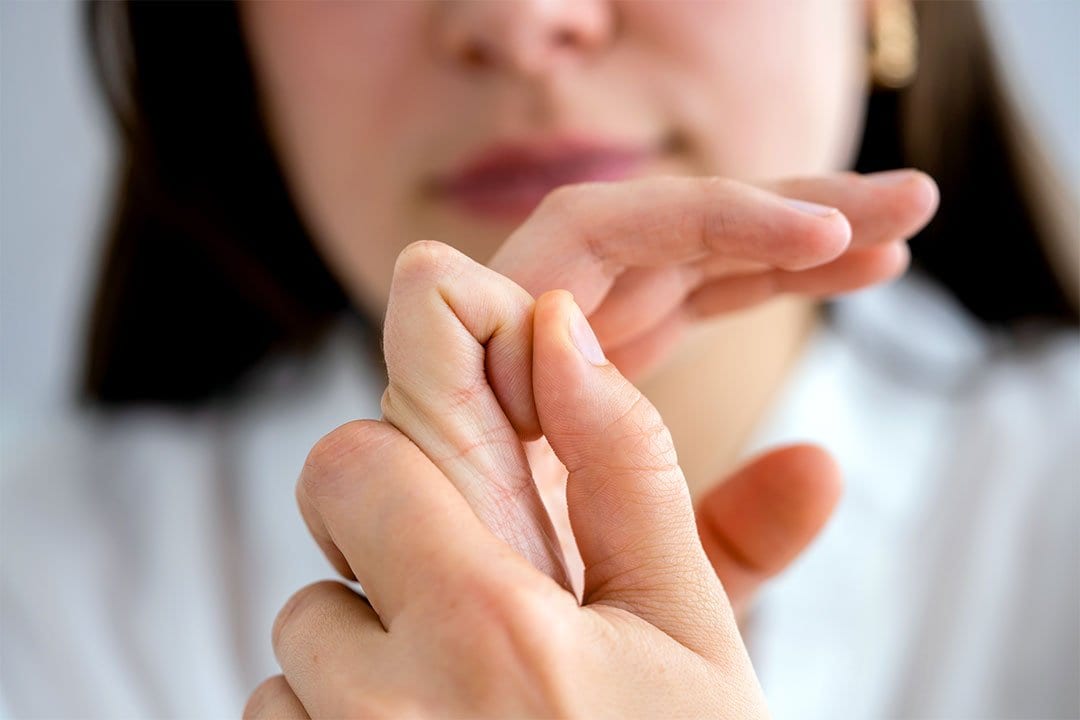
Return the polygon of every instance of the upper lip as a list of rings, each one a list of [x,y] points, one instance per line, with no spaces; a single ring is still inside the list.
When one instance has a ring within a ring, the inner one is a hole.
[[[633,162],[643,159],[652,152],[652,148],[643,144],[620,143],[579,136],[559,136],[529,140],[503,141],[492,144],[466,160],[455,169],[435,179],[434,185],[437,190],[448,192],[500,184],[525,174],[537,177],[565,175],[569,164],[579,164],[587,175],[587,165],[605,162]]]

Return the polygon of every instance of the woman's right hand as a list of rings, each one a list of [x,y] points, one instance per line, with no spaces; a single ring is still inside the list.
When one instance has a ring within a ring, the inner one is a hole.
[[[259,686],[248,703],[244,717],[767,717],[767,709],[731,609],[698,538],[688,488],[677,463],[671,438],[655,408],[605,359],[582,314],[565,291],[553,291],[536,301],[531,336],[533,375],[553,391],[536,395],[537,418],[553,449],[570,470],[568,501],[577,545],[586,569],[580,599],[554,583],[485,528],[438,462],[399,429],[386,422],[356,421],[333,432],[314,447],[298,482],[319,525],[335,540],[341,556],[365,588],[367,602],[336,582],[315,583],[295,594],[279,613],[271,638],[284,674]]]
[[[364,583],[371,607],[336,584],[316,584],[295,595],[274,624],[274,646],[286,676],[273,678],[252,694],[246,716],[303,716],[457,709],[464,714],[681,714],[742,717],[766,715],[765,705],[716,572],[724,570],[704,550],[669,435],[654,407],[606,361],[583,315],[565,292],[548,293],[538,302],[510,281],[443,244],[412,244],[397,261],[384,337],[390,384],[384,396],[385,422],[353,422],[324,437],[311,452],[297,487],[302,513],[318,541],[341,572]],[[575,603],[526,462],[522,440],[543,432],[570,473],[567,498],[585,576]],[[411,625],[402,619],[405,606],[413,608]],[[543,574],[562,583],[558,591]]]
[[[755,305],[783,292],[822,297],[847,292],[895,278],[908,267],[906,240],[920,230],[935,213],[939,196],[933,179],[912,169],[865,175],[846,173],[752,185],[721,178],[663,177],[612,183],[588,183],[564,186],[552,192],[489,261],[488,266],[519,284],[534,298],[551,289],[568,289],[589,319],[610,359],[628,377],[634,380],[661,361],[685,328],[695,320]]]

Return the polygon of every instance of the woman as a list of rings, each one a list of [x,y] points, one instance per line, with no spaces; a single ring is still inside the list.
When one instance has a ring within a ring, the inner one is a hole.
[[[891,64],[891,38],[912,34],[904,2],[790,4],[475,3],[126,7],[130,46],[106,44],[109,9],[97,10],[103,63],[110,90],[129,141],[122,193],[94,320],[88,386],[99,404],[126,406],[51,442],[31,466],[51,482],[17,484],[19,515],[4,522],[29,547],[4,579],[6,644],[22,660],[5,671],[4,697],[15,713],[210,714],[235,710],[260,677],[273,673],[264,636],[276,614],[275,647],[285,675],[253,693],[249,714],[753,714],[763,701],[716,573],[734,605],[802,549],[828,516],[837,492],[836,470],[821,451],[803,446],[774,451],[732,473],[746,450],[807,433],[835,450],[847,474],[848,496],[820,544],[747,615],[747,637],[768,697],[779,713],[818,716],[1075,714],[1075,506],[1074,345],[1061,331],[1014,331],[1005,344],[918,281],[843,305],[822,325],[813,298],[890,280],[907,264],[902,242],[928,222],[938,199],[932,182],[916,172],[858,177],[831,174],[854,163],[863,170],[922,165],[942,183],[943,212],[912,249],[987,324],[1075,323],[1075,311],[1047,261],[1068,248],[1050,210],[1034,203],[969,5],[920,7],[923,68],[904,94],[879,92],[866,107],[868,35],[879,82],[903,82],[912,63]],[[315,585],[277,615],[285,598],[323,573],[288,507],[295,468],[304,466],[298,497],[312,533],[337,568],[360,578],[373,608],[336,586]],[[298,352],[347,304],[359,311],[308,359]],[[567,493],[575,538],[568,535],[554,455],[534,440],[541,432],[571,473]],[[388,390],[365,351],[383,315]],[[1028,553],[1001,543],[991,528],[1027,526]],[[40,568],[59,568],[79,602],[53,591]],[[755,305],[785,290],[796,295],[706,324],[697,319]],[[384,415],[384,422],[356,425],[314,441],[343,420]],[[550,290],[569,289],[599,337],[598,351],[568,296]],[[185,410],[137,409],[147,401],[193,406]],[[44,691],[42,667],[60,696]]]

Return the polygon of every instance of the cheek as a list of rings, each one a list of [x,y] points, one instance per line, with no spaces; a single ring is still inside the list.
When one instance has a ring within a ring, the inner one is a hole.
[[[377,313],[384,304],[396,254],[409,241],[426,238],[448,241],[480,260],[489,255],[496,240],[504,235],[432,215],[419,199],[420,183],[433,168],[446,166],[454,149],[479,145],[490,122],[490,98],[440,66],[429,45],[435,5],[417,2],[325,2],[255,2],[241,5],[243,25],[256,69],[267,123],[294,196],[324,258],[357,301]],[[742,2],[653,2],[618,4],[626,32],[602,67],[575,79],[577,90],[566,109],[584,126],[651,130],[671,122],[690,139],[687,171],[750,178],[813,173],[846,165],[855,145],[865,90],[859,3],[830,0],[746,0]]]
[[[264,115],[293,196],[326,261],[359,301],[375,310],[383,301],[396,250],[372,239],[388,236],[394,209],[406,201],[401,194],[411,173],[407,157],[401,157],[399,138],[412,132],[409,125],[427,114],[414,103],[425,95],[416,80],[426,74],[417,65],[426,55],[422,49],[425,3],[317,2],[261,2],[243,5],[242,21],[257,74]]]
[[[654,28],[665,28],[670,33],[668,59],[670,96],[666,99],[686,120],[688,137],[705,164],[701,171],[748,179],[826,172],[848,166],[858,145],[863,106],[867,94],[862,7],[860,3],[829,0],[756,0],[680,6],[678,13],[650,19]]]

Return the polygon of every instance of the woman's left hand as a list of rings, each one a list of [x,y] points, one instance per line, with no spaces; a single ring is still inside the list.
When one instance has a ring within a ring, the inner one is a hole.
[[[284,674],[261,685],[248,702],[245,717],[609,716],[761,718],[768,713],[729,604],[699,540],[689,494],[668,433],[656,410],[602,355],[583,316],[567,292],[556,291],[538,299],[533,324],[532,370],[559,392],[536,394],[536,416],[547,440],[570,473],[567,496],[576,542],[586,569],[582,602],[491,533],[450,479],[409,437],[385,421],[358,421],[342,427],[320,442],[309,457],[299,483],[320,521],[363,586],[371,603],[337,582],[316,583],[293,596],[274,622],[273,644]]]
[[[504,243],[487,265],[536,296],[553,289],[569,289],[591,322],[609,358],[629,379],[637,381],[660,363],[674,347],[682,331],[702,319],[754,306],[783,293],[823,298],[886,282],[906,270],[909,257],[906,241],[930,221],[938,206],[938,187],[928,175],[907,168],[865,175],[849,172],[748,184],[723,177],[652,177],[616,182],[597,182],[562,186],[551,193]]]

